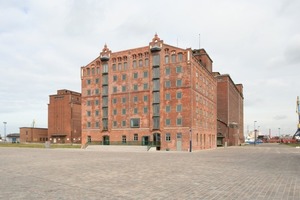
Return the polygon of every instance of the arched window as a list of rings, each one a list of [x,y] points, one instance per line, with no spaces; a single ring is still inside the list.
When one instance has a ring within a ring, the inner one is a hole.
[[[168,64],[169,62],[169,56],[167,54],[165,57],[165,64]]]

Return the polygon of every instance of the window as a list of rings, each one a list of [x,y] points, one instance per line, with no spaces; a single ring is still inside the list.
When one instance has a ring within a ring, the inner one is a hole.
[[[113,81],[117,81],[117,76],[115,74],[113,77]]]
[[[116,71],[116,64],[113,64],[112,67],[113,71]]]
[[[122,114],[125,115],[126,113],[126,109],[124,107],[122,110]]]
[[[124,70],[127,70],[128,68],[127,62],[124,62]]]
[[[102,110],[103,118],[107,118],[108,116],[108,108],[106,107],[107,108],[102,108]]]
[[[99,89],[95,89],[95,94],[99,94]]]
[[[134,114],[138,114],[138,108],[134,108]]]
[[[108,64],[106,63],[102,65],[102,73],[108,73]]]
[[[113,115],[117,115],[117,109],[114,109],[113,111]]]
[[[113,88],[113,93],[116,93],[117,91],[117,87],[115,85]]]
[[[146,90],[148,89],[148,83],[144,83],[143,85],[143,89]]]
[[[170,119],[166,119],[165,121],[165,125],[168,126],[170,125]]]
[[[122,63],[118,63],[118,70],[121,71],[122,69]]]
[[[145,78],[149,77],[148,76],[148,71],[144,71],[143,76]]]
[[[165,81],[165,88],[170,88],[171,84],[170,80],[166,80],[168,81]]]
[[[143,65],[143,60],[140,59],[139,62],[139,67],[142,67]]]
[[[168,114],[171,110],[171,109],[170,105],[166,105],[165,110]]]
[[[90,68],[87,68],[87,75],[90,75]]]
[[[95,110],[95,116],[99,116],[99,110]]]
[[[99,124],[98,120],[95,124],[95,127],[98,128],[99,128]]]
[[[176,80],[176,85],[177,87],[181,87],[182,85],[182,81],[183,80],[180,79]]]
[[[113,98],[113,104],[116,104],[117,102],[117,98]]]
[[[116,127],[117,127],[117,121],[113,121],[113,126]]]
[[[182,124],[182,118],[177,118],[176,121],[176,125],[181,126]]]
[[[140,119],[138,118],[133,118],[130,120],[130,124],[131,128],[139,128],[140,126]]]
[[[87,128],[90,128],[91,126],[91,122],[87,122]]]
[[[123,81],[126,80],[126,74],[122,74],[122,79]]]
[[[160,103],[160,93],[158,92],[153,92],[153,103]]]
[[[171,141],[171,134],[170,133],[166,133],[166,141]]]
[[[92,75],[96,74],[95,73],[95,68],[92,68]]]
[[[149,66],[149,59],[146,58],[145,61],[145,66]]]
[[[122,138],[122,143],[125,144],[126,144],[126,135],[123,135]]]
[[[154,56],[153,54],[153,66],[159,66],[160,64],[160,55],[159,54],[155,54]]]
[[[152,74],[153,78],[160,78],[160,68],[153,68],[152,70]]]
[[[124,119],[122,122],[122,126],[125,127],[126,125],[126,121]]]
[[[133,66],[134,70],[137,66],[136,60],[133,60],[133,64],[132,62]]]
[[[160,80],[159,79],[155,79],[154,81],[153,79],[153,89],[154,91],[158,91],[160,88]]]
[[[165,100],[170,100],[171,98],[171,97],[170,93],[166,93],[165,96]]]
[[[168,67],[166,68],[165,69],[165,75],[170,75],[170,68]]]
[[[106,74],[107,75],[103,75],[102,78],[102,85],[107,85],[108,83],[108,75]]]
[[[167,54],[165,57],[165,64],[168,64],[169,62],[169,56]]]
[[[126,103],[126,97],[123,97],[122,99],[122,103]]]
[[[182,71],[182,67],[181,66],[177,66],[176,69],[176,73],[181,73]]]
[[[96,84],[100,83],[99,82],[99,78],[96,78],[95,81]]]
[[[138,85],[136,84],[133,85],[133,90],[136,91],[138,90]]]
[[[183,111],[182,110],[182,105],[180,104],[179,103],[176,107],[176,111],[179,112]]]
[[[122,86],[122,92],[126,92],[126,86]]]
[[[97,69],[96,73],[99,74],[100,74],[100,68],[98,66],[97,68],[96,71]]]
[[[95,105],[99,105],[99,100],[95,100]]]
[[[181,62],[182,62],[183,58],[183,54],[181,53],[179,53],[178,56],[178,61]]]
[[[106,96],[102,97],[102,106],[108,106],[108,98],[109,97]]]
[[[91,111],[87,111],[87,116],[91,116]]]
[[[89,100],[87,100],[87,106],[91,106],[91,101]]]
[[[108,95],[108,86],[102,86],[102,94],[104,95]]]
[[[177,92],[176,94],[176,98],[179,99],[183,98],[182,97],[182,92]]]
[[[91,80],[89,79],[86,80],[87,85],[90,85],[91,84]]]
[[[159,129],[160,127],[160,122],[159,124],[160,118],[161,117],[153,117],[153,129]]]
[[[146,102],[148,101],[148,96],[146,94],[143,98],[145,103]]]
[[[144,107],[144,108],[143,111],[144,109],[144,114],[148,113],[148,107]]]
[[[176,62],[176,56],[177,55],[173,54],[171,56],[171,62],[174,63]]]
[[[138,96],[134,96],[133,100],[134,102],[138,102]]]
[[[134,134],[134,141],[138,141],[138,134]]]
[[[90,96],[91,94],[91,90],[87,90],[87,96]]]
[[[160,105],[158,104],[153,104],[153,116],[159,116],[160,114]]]
[[[133,77],[134,79],[138,78],[138,73],[136,72],[137,73],[133,73]]]

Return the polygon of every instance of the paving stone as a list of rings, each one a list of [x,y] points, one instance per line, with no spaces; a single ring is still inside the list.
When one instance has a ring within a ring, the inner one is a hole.
[[[76,199],[185,199],[206,199],[210,200],[239,199],[268,199],[293,200],[300,199],[300,149],[287,147],[285,145],[263,144],[264,145],[221,148],[214,150],[206,150],[195,152],[131,152],[87,151],[80,149],[41,149],[19,148],[0,148],[0,199],[59,199],[63,200]]]

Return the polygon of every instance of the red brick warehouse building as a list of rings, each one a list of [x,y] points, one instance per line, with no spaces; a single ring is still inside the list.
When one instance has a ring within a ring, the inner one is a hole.
[[[231,146],[235,146],[239,145],[244,142],[244,113],[243,109],[244,105],[243,86],[242,84],[235,84],[231,78],[229,74],[223,74],[215,73],[215,76],[218,82],[217,87],[217,105],[218,121],[217,146],[224,146],[228,145]]]
[[[70,90],[63,89],[57,91],[57,94],[51,95],[49,96],[48,113],[48,138],[51,143],[81,143],[81,94]]]
[[[98,57],[87,65],[81,68],[82,92],[82,145],[93,142],[103,144],[135,144],[142,145],[155,144],[160,150],[170,150],[187,151],[190,147],[191,140],[193,150],[216,148],[217,118],[217,82],[212,72],[212,61],[204,49],[183,49],[166,44],[156,35],[147,46],[116,52],[112,52],[106,45]]]

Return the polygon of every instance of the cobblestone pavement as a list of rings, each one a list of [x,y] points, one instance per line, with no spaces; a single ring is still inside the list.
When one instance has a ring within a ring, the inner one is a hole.
[[[237,147],[219,148],[215,150],[206,150],[192,153],[186,152],[104,152],[88,151],[80,149],[47,149],[13,148],[0,148],[0,199],[63,199],[150,199],[238,199],[267,199],[271,200],[288,199],[300,200],[300,149],[274,144],[272,145],[264,145]]]

